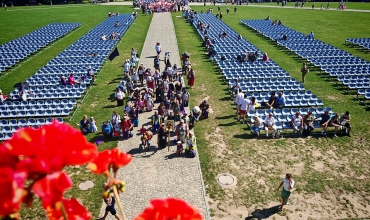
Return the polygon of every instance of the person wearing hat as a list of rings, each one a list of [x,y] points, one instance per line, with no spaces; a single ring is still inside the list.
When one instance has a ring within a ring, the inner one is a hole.
[[[158,111],[155,111],[151,118],[152,132],[156,132],[160,127],[160,125],[162,122],[162,116],[158,114]]]
[[[182,142],[183,143],[187,142],[186,141],[186,137],[188,136],[188,127],[184,122],[184,120],[180,120],[180,122],[176,127],[175,131],[177,138],[177,140]]]
[[[157,143],[159,148],[164,148],[166,147],[167,139],[167,135],[165,131],[165,124],[163,123],[161,123],[160,128],[159,127],[157,138],[158,136]]]
[[[181,141],[177,141],[177,147],[176,154],[182,154],[183,150],[183,146]]]
[[[190,131],[187,137],[186,138],[186,144],[185,153],[189,153],[189,152],[191,148],[196,149],[196,138],[193,132],[194,131]]]
[[[270,130],[274,131],[272,133],[272,138],[275,139],[275,137],[277,130],[275,123],[275,120],[272,113],[270,112],[268,116],[268,118],[267,116],[264,122],[265,127],[266,137],[268,137],[268,131]]]
[[[260,130],[262,130],[264,126],[262,119],[257,115],[254,115],[253,125],[252,128],[251,128],[254,134],[257,139],[259,138]]]
[[[319,116],[314,119],[315,120],[319,118],[321,118],[320,125],[322,128],[321,134],[322,133],[324,137],[327,137],[326,132],[328,126],[330,121],[330,115],[328,110],[325,110],[324,114],[319,115]]]
[[[294,116],[293,116],[291,120],[291,124],[293,128],[293,133],[299,132],[297,133],[300,135],[301,135],[303,130],[303,120],[302,116],[301,116],[299,111],[297,111]]]
[[[207,100],[204,100],[199,106],[199,107],[201,111],[201,118],[206,119],[208,118],[208,114],[209,104],[208,105]]]

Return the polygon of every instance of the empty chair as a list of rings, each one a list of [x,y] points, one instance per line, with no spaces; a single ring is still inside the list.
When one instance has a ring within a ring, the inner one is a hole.
[[[56,109],[54,110],[53,111],[52,115],[55,116],[60,116],[61,114],[61,110]]]
[[[324,105],[322,100],[317,100],[316,103],[317,106],[323,106]]]
[[[55,120],[52,118],[46,118],[45,120],[45,124],[50,124]]]
[[[301,114],[302,115],[306,115],[308,112],[306,108],[300,108],[299,110]]]
[[[27,125],[27,120],[25,119],[18,119],[18,126],[24,127],[23,126]]]
[[[4,134],[2,133],[0,133],[0,141],[3,141],[4,139]]]
[[[10,133],[11,131],[11,127],[9,126],[3,126],[1,132],[4,133]]]
[[[38,118],[37,120],[37,124],[40,125],[44,125],[45,123],[45,119],[43,118]]]
[[[10,140],[13,135],[12,133],[5,133],[4,136],[3,140]]]
[[[42,110],[38,110],[36,111],[35,112],[35,117],[40,117],[44,115],[44,111]]]
[[[286,115],[285,116],[292,114],[291,113],[290,109],[285,108],[283,109],[282,110],[282,115]]]
[[[44,111],[44,116],[52,116],[53,115],[53,111],[49,109],[48,109]]]
[[[31,126],[33,127],[32,128],[36,130],[40,128],[40,126],[36,124]]]
[[[58,116],[55,120],[59,122],[59,123],[63,123],[63,118],[59,117]]]
[[[283,129],[292,129],[291,122],[289,121],[285,121],[287,122],[283,122]]]
[[[29,112],[28,110],[26,116],[29,117],[34,117],[36,113],[35,112],[34,110],[30,110]]]
[[[61,115],[64,116],[68,116],[70,113],[71,112],[67,109],[63,109],[62,111],[61,109]]]
[[[18,123],[16,119],[10,119],[8,123],[9,126],[13,126],[18,125]],[[1,126],[1,125],[0,124],[0,126]]]
[[[8,121],[4,119],[0,120],[0,127],[3,126],[4,126],[8,125]]]
[[[286,122],[287,121],[287,117],[284,115],[279,115],[277,118],[278,121],[282,122]]]
[[[281,109],[273,109],[273,114],[276,116],[282,115]]]
[[[17,125],[13,126],[12,127],[12,133],[14,133],[20,129],[21,129],[21,127]]]
[[[270,114],[268,113],[272,113],[274,112],[270,109],[266,109],[265,112],[266,117],[268,115]]]

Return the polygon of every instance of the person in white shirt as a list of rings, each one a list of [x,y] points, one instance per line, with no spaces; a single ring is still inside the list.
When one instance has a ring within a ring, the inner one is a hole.
[[[101,40],[106,41],[106,37],[105,34],[102,34]]]
[[[240,107],[239,109],[242,100],[244,99],[244,94],[240,88],[239,89],[239,93],[237,94],[235,102],[236,106],[236,115],[237,117],[240,109]]]
[[[111,117],[112,124],[114,125],[119,121],[121,120],[120,115],[116,112],[118,111],[113,111],[113,113]]]
[[[258,115],[254,115],[254,122],[252,128],[251,128],[253,132],[257,139],[259,138],[259,135],[261,129],[262,131],[264,124],[263,126],[263,122],[262,120]]]
[[[124,69],[124,73],[126,73],[130,71],[130,64],[129,60],[126,60],[124,64],[123,65]]]
[[[242,117],[242,121],[243,125],[245,123],[245,119],[249,104],[250,104],[250,100],[248,98],[246,93],[244,96],[244,99],[240,102],[239,109],[240,109],[239,111],[240,115],[239,116],[239,121]]]
[[[277,129],[275,125],[275,120],[272,113],[270,112],[268,116],[267,118],[266,116],[265,122],[264,120],[266,135],[267,138],[268,136],[268,131],[270,130],[274,131],[272,133],[272,138],[275,139],[275,135],[277,131]]]
[[[158,41],[155,46],[155,50],[156,50],[158,56],[161,52],[161,45]]]
[[[122,106],[123,104],[123,100],[125,96],[126,95],[122,92],[120,87],[118,87],[116,92],[115,95],[117,102],[117,106]]]
[[[240,84],[239,84],[237,79],[235,79],[233,85],[232,83],[232,88],[233,96],[237,94],[239,89],[241,89]],[[233,100],[233,97],[232,98]]]
[[[289,198],[291,194],[295,189],[294,187],[295,183],[295,182],[293,179],[292,174],[288,173],[287,173],[285,178],[283,179],[278,188],[277,191],[279,191],[280,187],[283,186],[283,188],[281,194],[282,202],[280,207],[279,208],[280,212],[282,210],[284,205],[288,205],[289,203]]]
[[[303,128],[303,117],[301,116],[299,111],[297,111],[293,117],[292,116],[291,122],[293,129],[293,133],[294,133],[298,132],[300,136],[302,134]]]

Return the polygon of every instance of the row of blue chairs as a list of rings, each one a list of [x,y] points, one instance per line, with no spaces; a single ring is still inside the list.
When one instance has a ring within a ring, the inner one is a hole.
[[[287,41],[281,40],[277,40],[277,43],[296,53],[299,56],[305,59],[331,76],[338,78],[339,76],[352,75],[357,75],[370,76],[370,62],[358,57],[355,57],[351,54],[326,43],[309,37],[283,25],[271,25],[271,22],[266,20],[242,20],[241,22],[251,28],[269,38],[276,41],[276,36],[282,33],[288,33]],[[351,83],[346,87],[349,89],[359,89],[370,88],[370,84],[365,81],[361,82]]]
[[[122,37],[134,20],[130,15],[125,14],[123,15],[108,18],[67,48],[38,71],[32,76],[27,79],[28,87],[24,88],[29,91],[28,101],[19,101],[13,100],[0,103],[0,119],[7,119],[31,118],[60,117],[68,116],[75,107],[77,102],[76,99],[81,98],[87,87],[91,82],[91,77],[86,75],[90,66],[94,72],[98,71],[100,67],[104,62],[109,53],[118,42],[118,40],[109,40],[105,41],[101,40],[101,34],[103,33],[108,36],[112,32],[120,32]],[[79,80],[83,76],[87,76],[81,85],[70,85],[62,86],[60,80],[62,73],[67,78],[70,73],[75,73],[75,79]],[[128,25],[123,25],[115,28],[116,20],[123,24],[127,21]],[[16,89],[10,93],[17,99],[18,90]],[[80,54],[80,58],[72,57],[68,57],[68,54]],[[94,57],[95,52],[97,56]]]
[[[19,38],[11,41],[7,43],[0,46],[0,72],[10,67],[34,53],[43,47],[47,46],[49,44],[59,38],[75,29],[81,25],[81,23],[52,23]],[[29,43],[32,42],[32,44]]]
[[[348,38],[344,41],[350,43],[355,44],[366,49],[370,49],[370,38]]]
[[[285,99],[284,113],[289,110],[289,116],[291,113],[290,107],[294,112],[296,108],[302,108],[302,110],[315,107],[320,111],[320,107],[324,106],[323,102],[319,99],[310,91],[306,91],[303,85],[302,85],[289,75],[286,71],[281,68],[271,59],[267,62],[261,62],[263,53],[257,48],[252,45],[244,39],[236,40],[237,33],[228,28],[228,26],[210,14],[198,14],[194,20],[193,24],[196,28],[198,21],[206,24],[211,23],[211,28],[206,35],[211,39],[215,38],[216,45],[218,53],[214,58],[220,69],[220,72],[226,77],[226,81],[231,91],[231,86],[234,82],[234,79],[238,79],[238,82],[243,91],[248,94],[248,97],[254,96],[258,103],[267,102],[272,91],[279,91],[283,92]],[[242,45],[246,45],[247,52],[259,51],[260,57],[254,62],[241,62],[235,59],[245,51]],[[226,30],[227,34],[227,38],[217,38],[221,30]],[[264,115],[268,113],[264,111],[273,111],[268,109],[264,110],[258,108],[257,112],[262,111]],[[204,38],[205,36],[203,31],[197,29],[198,33]],[[254,115],[256,112],[252,111],[247,114]],[[280,109],[273,109],[276,111],[282,113]]]

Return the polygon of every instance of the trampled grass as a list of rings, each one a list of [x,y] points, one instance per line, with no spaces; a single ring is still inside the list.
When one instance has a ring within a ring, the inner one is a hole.
[[[7,93],[13,89],[12,86],[17,82],[23,81],[33,74],[45,64],[87,32],[103,21],[107,16],[108,11],[124,13],[132,13],[133,8],[128,6],[104,6],[94,5],[78,6],[63,6],[49,7],[45,6],[41,7],[36,7],[32,11],[30,7],[21,7],[5,13],[0,13],[0,20],[5,21],[0,24],[1,33],[9,33],[4,35],[0,36],[0,42],[5,43],[13,39],[28,33],[52,22],[83,22],[80,28],[61,39],[20,65],[15,69],[11,71],[4,77],[0,79],[0,88]],[[71,121],[71,125],[77,128],[76,124],[80,121],[83,115],[94,116],[99,130],[102,122],[109,119],[113,110],[116,110],[122,114],[124,109],[116,107],[116,103],[112,96],[114,89],[122,77],[123,73],[121,66],[124,60],[129,58],[132,46],[140,52],[142,48],[151,19],[151,16],[140,16],[135,21],[117,45],[120,55],[112,61],[107,61],[96,80],[95,84],[89,91],[82,105],[78,104],[79,107]],[[94,175],[84,167],[77,166],[65,169],[70,175],[73,181],[73,188],[67,192],[66,197],[77,197],[88,209],[94,216],[98,216],[102,204],[101,195],[101,188],[104,178],[101,176]],[[39,202],[37,200],[31,209],[22,209],[21,214],[24,219],[45,219],[45,213],[41,210]],[[92,180],[96,185],[88,191],[82,191],[78,188],[78,184],[87,180]],[[98,147],[100,151],[113,148],[117,146],[117,140],[112,139],[111,141],[104,142]],[[102,136],[100,132],[86,136],[89,141],[94,142]],[[68,121],[69,117],[64,120]]]
[[[329,197],[342,194],[350,195],[367,194],[368,178],[368,165],[363,163],[366,159],[368,147],[369,122],[363,120],[369,116],[369,112],[354,99],[354,95],[345,94],[342,89],[338,89],[334,84],[322,78],[314,71],[310,72],[305,87],[323,100],[325,105],[340,113],[349,110],[353,118],[352,123],[354,128],[353,137],[331,138],[324,139],[320,137],[307,139],[295,138],[290,138],[273,141],[269,140],[251,140],[251,135],[245,125],[241,125],[235,118],[235,109],[231,103],[227,88],[213,66],[206,57],[199,38],[193,27],[184,21],[174,17],[177,37],[180,51],[188,51],[191,55],[191,60],[196,72],[196,87],[191,91],[192,97],[192,105],[196,105],[207,96],[214,112],[208,120],[202,121],[195,127],[198,137],[199,153],[208,196],[211,198],[210,206],[215,220],[229,215],[235,218],[234,211],[244,207],[248,208],[249,213],[258,209],[268,208],[279,203],[279,193],[272,193],[277,187],[282,176],[287,172],[292,172],[298,185],[296,205],[304,203],[308,206],[315,205],[319,211],[319,215],[312,214],[306,209],[297,209],[293,215],[291,209],[279,214],[293,217],[299,214],[309,217],[326,216],[330,218],[365,216],[366,205],[356,209],[346,208],[333,212],[324,211],[334,204],[327,201]],[[301,60],[279,49],[269,42],[239,23],[240,19],[263,19],[270,15],[272,19],[278,18],[286,25],[294,29],[307,33],[312,30],[317,38],[352,53],[370,61],[370,55],[342,44],[347,37],[361,37],[370,35],[365,23],[357,22],[361,19],[367,20],[370,14],[330,11],[319,11],[248,7],[242,6],[238,8],[237,14],[231,13],[227,16],[225,11],[227,6],[221,6],[225,22],[245,38],[265,52],[292,76],[300,80],[300,74]],[[232,190],[224,190],[216,184],[215,177],[222,172],[229,172],[238,177],[238,187]],[[316,202],[300,199],[304,197],[311,197],[318,193],[319,197]],[[195,11],[205,11],[211,6],[192,6]],[[352,178],[360,176],[366,178],[351,185]],[[366,200],[359,204],[366,204],[370,201]],[[354,164],[348,162],[352,160],[357,160]],[[339,203],[339,207],[343,207],[344,202]],[[218,8],[213,6],[214,12]],[[190,44],[183,42],[195,42]]]

